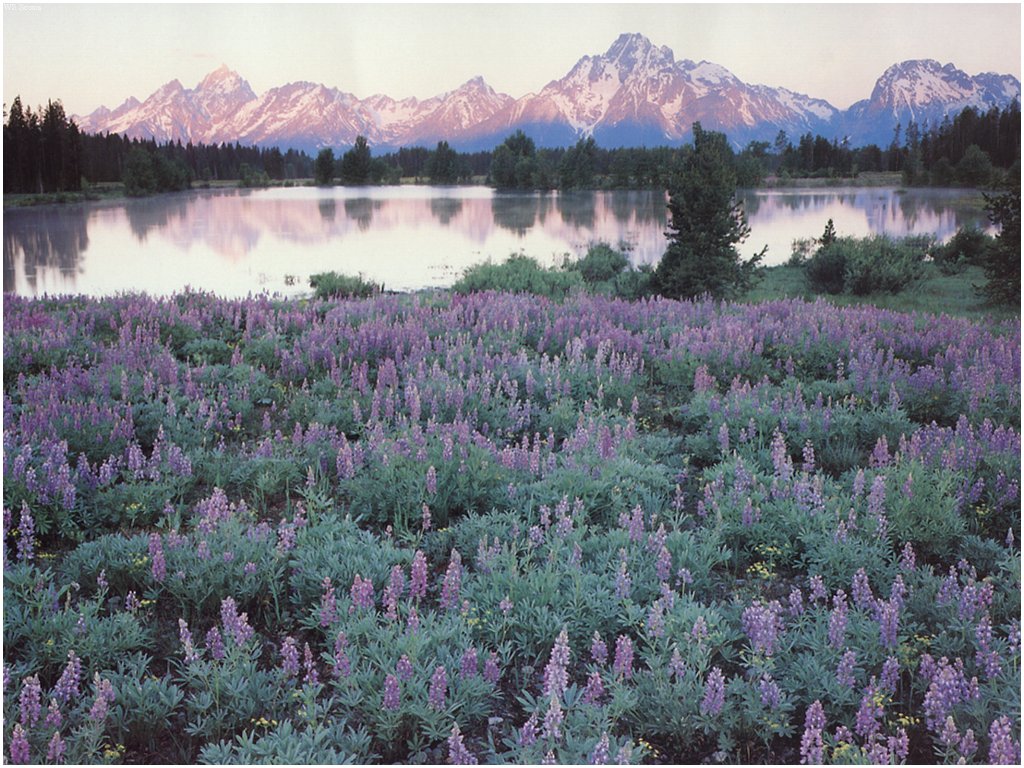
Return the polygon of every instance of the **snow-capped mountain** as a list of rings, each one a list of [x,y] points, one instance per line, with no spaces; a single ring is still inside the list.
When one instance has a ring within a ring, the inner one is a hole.
[[[847,135],[854,145],[874,143],[884,146],[891,142],[897,124],[905,129],[912,120],[920,127],[939,124],[946,115],[953,115],[970,106],[984,112],[993,106],[1003,107],[1020,97],[1020,82],[1014,76],[984,73],[972,77],[950,63],[943,65],[933,59],[903,61],[888,68],[877,81],[870,97],[851,106],[844,116],[843,124]]]
[[[223,65],[190,90],[174,79],[141,102],[131,98],[114,110],[101,108],[76,121],[85,132],[112,132],[162,141],[233,142],[315,151],[322,147],[347,148],[362,134],[376,150],[433,145],[442,139],[461,150],[490,149],[516,130],[524,130],[539,146],[568,146],[589,135],[604,147],[677,144],[687,141],[697,120],[705,129],[723,131],[737,147],[751,140],[772,141],[781,129],[793,140],[807,133],[848,139],[855,144],[889,144],[896,124],[935,122],[968,106],[1004,106],[1020,96],[1020,82],[1014,76],[986,73],[972,77],[951,65],[925,60],[892,65],[878,80],[870,97],[843,112],[825,101],[782,88],[745,83],[723,66],[705,61],[676,60],[672,51],[638,34],[622,34],[604,54],[585,56],[562,78],[549,82],[540,92],[517,98],[496,92],[479,77],[434,98],[396,100],[382,93],[364,98],[319,83],[295,82],[256,95],[242,77]]]
[[[743,144],[753,138],[773,139],[780,129],[792,133],[819,132],[826,129],[839,111],[826,102],[781,89],[745,84],[724,67],[708,62],[676,61],[670,48],[656,46],[640,34],[622,34],[603,55],[583,57],[563,79],[552,81],[537,94],[524,96],[477,130],[482,134],[503,133],[522,128],[545,143],[565,145],[590,134],[602,146],[679,143],[691,135],[693,122],[700,121],[705,129],[724,131],[734,143]]]

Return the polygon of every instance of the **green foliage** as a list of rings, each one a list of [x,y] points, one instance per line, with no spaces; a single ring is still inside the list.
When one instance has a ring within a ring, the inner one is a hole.
[[[832,294],[846,293],[862,296],[878,293],[898,293],[924,275],[923,262],[930,244],[928,240],[917,237],[894,239],[883,234],[865,238],[844,237],[832,239],[827,245],[823,244],[803,265],[809,285],[814,291]]]
[[[497,264],[489,262],[469,267],[452,288],[455,293],[466,294],[491,290],[514,293],[529,293],[556,299],[565,297],[574,289],[580,287],[583,281],[578,273],[567,272],[558,268],[544,268],[534,259],[521,254],[513,254],[504,262]]]
[[[350,276],[331,271],[331,272],[312,274],[309,279],[310,285],[314,290],[316,298],[324,300],[342,298],[363,298],[371,296],[379,291],[379,285],[366,280],[361,276]]]
[[[580,272],[584,281],[589,285],[613,280],[629,267],[629,261],[625,254],[615,250],[605,243],[599,243],[590,247],[584,257],[573,264],[572,268]]]
[[[986,206],[990,220],[1001,229],[994,244],[980,260],[988,282],[980,291],[991,302],[997,304],[1017,304],[1021,299],[1021,201],[1019,185],[1001,194],[986,197]]]
[[[989,249],[994,246],[994,239],[976,227],[960,227],[950,240],[944,244],[937,245],[931,249],[930,256],[941,272],[945,275],[961,274],[968,265],[977,265],[983,263],[987,257]]]
[[[356,139],[353,147],[344,153],[340,161],[339,174],[344,185],[364,185],[370,180],[372,162],[371,153],[366,137],[359,135]]]
[[[332,185],[335,174],[335,159],[333,149],[326,147],[321,149],[316,158],[314,165],[314,179],[316,184],[322,186],[327,186]]]
[[[736,176],[732,166],[732,153],[724,134],[704,131],[698,123],[694,123],[694,150],[685,154],[680,168],[670,186],[668,248],[654,274],[655,289],[664,296],[674,298],[694,297],[706,294],[721,298],[732,297],[749,288],[754,279],[764,251],[744,262],[735,247],[750,234],[741,204],[735,201]]]
[[[142,147],[136,147],[129,153],[125,166],[123,179],[126,194],[130,196],[141,196],[161,192],[185,190],[191,185],[188,170],[181,164]]]
[[[465,175],[460,169],[459,155],[444,141],[440,141],[428,160],[424,170],[432,184],[454,184]]]

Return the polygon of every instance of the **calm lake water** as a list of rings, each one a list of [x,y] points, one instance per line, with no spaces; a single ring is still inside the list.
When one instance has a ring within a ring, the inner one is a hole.
[[[594,241],[627,246],[635,264],[656,264],[665,250],[666,196],[655,192],[613,192],[526,194],[497,193],[488,188],[407,186],[376,188],[299,188],[256,190],[197,191],[115,204],[93,203],[4,211],[4,291],[23,295],[62,294],[108,295],[132,290],[165,295],[190,287],[234,297],[263,292],[292,295],[308,291],[308,275],[330,270],[362,275],[395,290],[450,286],[468,266],[487,260],[500,261],[520,251],[546,264],[560,264],[566,256],[580,257]],[[743,194],[752,234],[740,249],[747,256],[768,244],[767,265],[787,261],[794,238],[818,237],[831,217],[839,235],[863,236],[875,233],[898,235],[928,233],[945,240],[964,224],[988,227],[984,210],[968,200],[976,194],[959,190],[914,190],[902,192],[887,188],[753,190]]]

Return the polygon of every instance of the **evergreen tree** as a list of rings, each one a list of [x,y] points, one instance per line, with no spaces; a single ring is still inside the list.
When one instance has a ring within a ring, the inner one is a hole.
[[[425,173],[433,184],[454,184],[459,178],[458,155],[445,141],[441,141],[434,152],[430,156],[425,165]]]
[[[1016,186],[1001,194],[994,196],[985,195],[986,205],[990,221],[1001,229],[992,248],[988,248],[982,260],[982,266],[988,281],[979,291],[993,303],[1011,304],[1021,301],[1021,192],[1019,182]]]
[[[356,138],[354,146],[343,154],[340,164],[340,175],[343,184],[359,185],[366,184],[370,177],[372,159],[371,152],[366,138],[360,135]]]
[[[316,158],[314,168],[314,178],[317,185],[328,186],[333,184],[335,165],[334,151],[330,148],[322,148]]]
[[[670,185],[668,248],[654,274],[655,289],[663,295],[674,298],[694,297],[707,293],[715,297],[731,297],[746,289],[752,282],[765,249],[747,261],[742,261],[735,246],[747,238],[750,231],[741,204],[735,201],[736,181],[731,152],[724,134],[703,130],[699,122],[693,125],[693,149],[686,154]]]

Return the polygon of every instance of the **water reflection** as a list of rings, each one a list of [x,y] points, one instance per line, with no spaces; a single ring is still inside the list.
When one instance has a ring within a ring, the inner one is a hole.
[[[43,224],[37,221],[25,226],[10,226],[5,213],[4,232],[4,272],[3,277],[4,293],[13,292],[31,295],[54,290],[54,286],[69,283],[73,285],[80,269],[81,255],[89,246],[86,211],[77,205],[54,209]]]
[[[329,269],[360,274],[398,290],[450,285],[468,265],[522,251],[547,263],[560,263],[565,254],[580,255],[597,240],[628,247],[634,264],[656,264],[664,251],[668,215],[663,192],[495,193],[485,188],[396,187],[193,192],[118,204],[91,204],[4,211],[4,290],[31,295],[59,292],[101,294],[138,290],[161,294],[182,290],[187,285],[233,296],[264,290],[292,295],[306,289],[308,274]],[[931,233],[944,240],[963,225],[987,226],[983,208],[963,193],[913,190],[903,194],[891,189],[745,191],[742,197],[753,234],[740,248],[746,256],[769,244],[766,264],[785,262],[794,239],[818,237],[830,217],[840,235]]]

